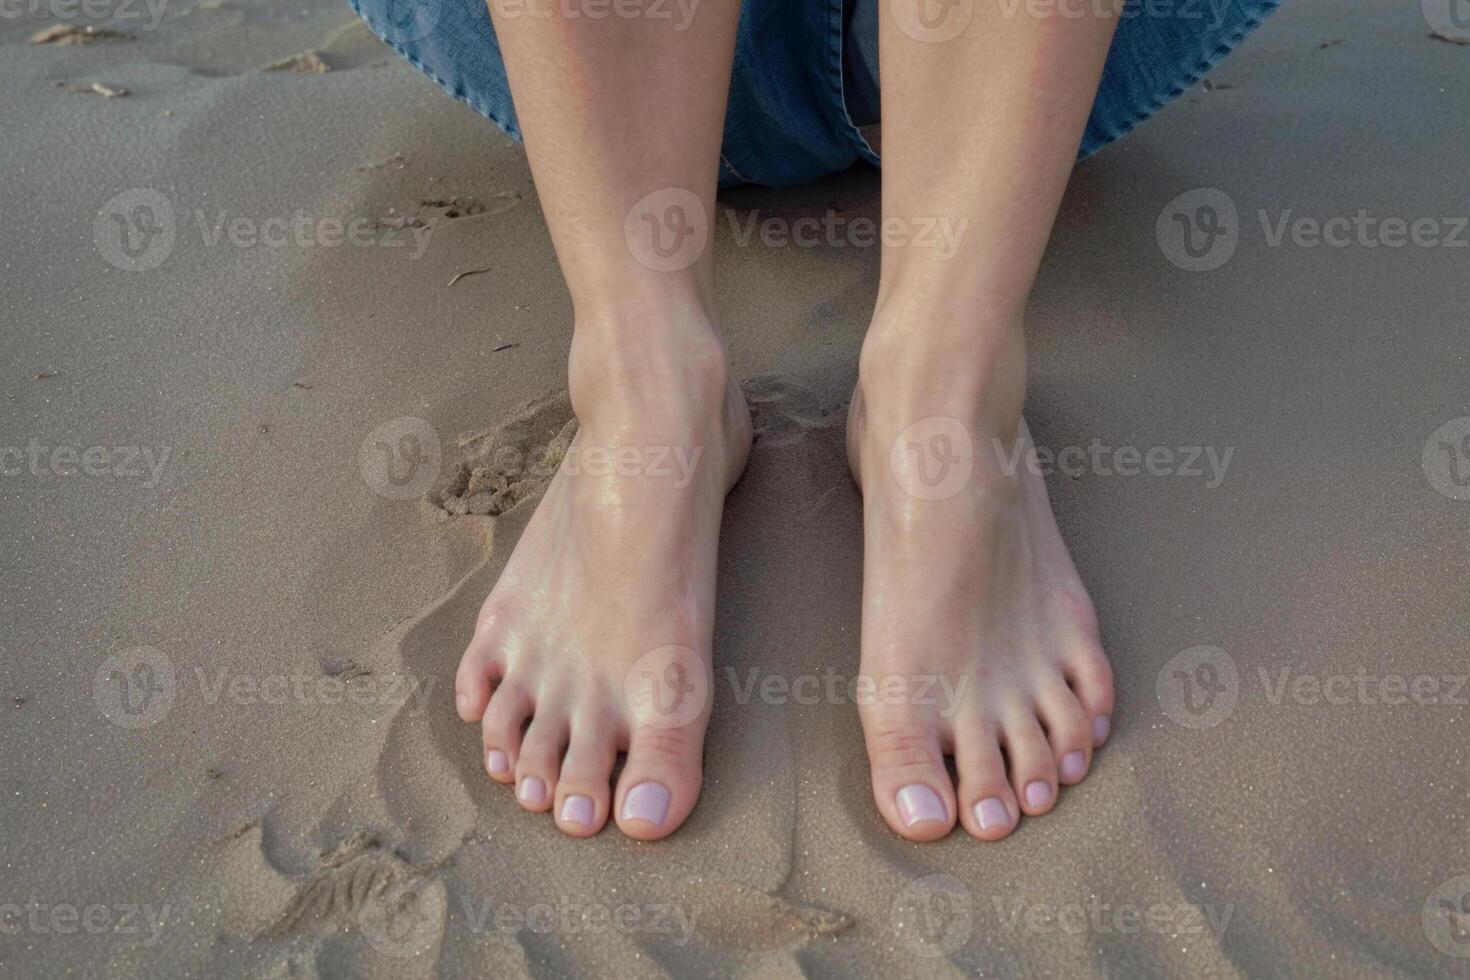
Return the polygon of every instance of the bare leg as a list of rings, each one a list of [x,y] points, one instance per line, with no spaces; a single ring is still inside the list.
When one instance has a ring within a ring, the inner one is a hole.
[[[913,840],[935,840],[959,822],[974,836],[992,841],[1012,831],[1021,816],[1051,810],[1060,784],[1080,782],[1106,736],[1113,705],[1112,675],[1101,648],[1094,611],[1059,535],[1041,477],[1010,454],[1030,442],[1021,414],[1026,382],[1022,316],[1077,150],[1116,21],[1112,16],[1033,17],[1020,4],[1009,17],[993,0],[975,0],[970,25],[955,37],[936,41],[916,15],[923,9],[956,17],[967,4],[939,7],[936,0],[885,0],[880,46],[883,123],[883,206],[885,219],[901,218],[917,230],[936,217],[963,231],[953,254],[918,241],[884,248],[878,306],[865,342],[849,428],[849,452],[866,500],[862,672],[879,678],[940,676],[938,703],[878,698],[861,708],[877,807],[896,832]],[[954,754],[960,783],[954,786],[943,764],[944,754]]]
[[[700,793],[703,735],[708,719],[716,547],[724,496],[746,462],[751,423],[738,387],[730,382],[712,308],[710,228],[738,8],[738,0],[706,0],[684,31],[671,21],[640,17],[564,18],[559,4],[497,4],[490,4],[541,202],[574,304],[575,326],[569,365],[570,394],[581,426],[568,459],[559,470],[483,608],[457,674],[457,708],[463,720],[482,724],[486,769],[531,811],[552,811],[560,829],[580,837],[598,832],[611,815],[626,834],[643,839],[662,838],[683,823]],[[609,778],[620,749],[628,758],[615,792]]]

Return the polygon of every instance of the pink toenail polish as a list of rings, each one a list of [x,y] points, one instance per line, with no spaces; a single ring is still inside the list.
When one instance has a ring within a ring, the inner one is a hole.
[[[581,795],[568,795],[564,801],[560,816],[561,821],[578,824],[585,828],[592,828],[595,815],[595,806],[591,798]]]
[[[1059,764],[1059,771],[1060,777],[1063,781],[1072,782],[1081,779],[1086,771],[1086,759],[1084,753],[1080,751],[1073,751],[1064,755]]]
[[[1092,732],[1095,747],[1101,745],[1107,738],[1110,731],[1110,719],[1106,716],[1100,716],[1094,719],[1092,726]]]
[[[896,802],[899,815],[905,826],[912,826],[920,822],[935,821],[944,822],[947,818],[947,809],[937,794],[930,787],[920,784],[913,784],[903,788],[896,794]]]
[[[509,771],[509,761],[506,753],[499,750],[490,750],[487,755],[487,768],[490,773],[496,775],[500,775]]]
[[[1027,804],[1034,809],[1046,806],[1052,800],[1052,789],[1047,782],[1036,780],[1026,785],[1024,793]]]
[[[1001,799],[994,797],[989,797],[977,803],[974,810],[976,819],[981,830],[986,830],[1009,825],[1010,817],[1007,808]]]
[[[625,798],[622,814],[624,820],[639,819],[657,826],[661,826],[667,815],[671,797],[668,789],[662,785],[655,782],[642,782],[630,789]]]
[[[546,800],[547,790],[545,782],[539,777],[530,776],[522,780],[518,793],[518,797],[523,803],[540,804]]]

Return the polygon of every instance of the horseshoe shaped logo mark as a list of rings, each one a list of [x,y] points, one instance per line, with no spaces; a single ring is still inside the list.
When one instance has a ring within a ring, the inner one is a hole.
[[[172,252],[176,235],[176,222],[172,204],[159,192],[146,188],[134,188],[115,195],[104,204],[94,219],[94,242],[102,258],[116,268],[126,271],[148,271],[161,265]]]
[[[625,219],[625,242],[634,259],[647,268],[665,272],[678,271],[692,266],[705,253],[709,237],[709,223],[704,204],[696,194],[684,188],[665,188],[647,195],[635,204]]]
[[[702,715],[710,701],[710,683],[708,669],[702,658],[691,648],[675,645],[653,649],[636,660],[625,676],[625,694],[630,710],[640,724],[666,729],[683,727],[693,722]]]
[[[893,443],[890,452],[890,470],[894,478],[905,491],[916,498],[927,500],[939,500],[954,496],[968,483],[973,472],[973,442],[967,428],[960,421],[948,417],[936,416],[923,419],[907,427]]]
[[[442,451],[439,440],[431,423],[419,417],[399,417],[374,429],[364,440],[359,451],[359,464],[364,481],[374,493],[392,500],[411,500],[421,497],[430,490],[440,474]]]
[[[1233,200],[1221,190],[1202,188],[1187,192],[1174,199],[1161,212],[1156,223],[1156,237],[1162,253],[1176,267],[1193,272],[1207,272],[1223,267],[1233,256],[1240,241],[1240,225],[1238,213]]]

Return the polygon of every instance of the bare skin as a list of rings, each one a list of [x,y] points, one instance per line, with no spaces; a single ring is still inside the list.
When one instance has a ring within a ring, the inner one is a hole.
[[[482,609],[457,673],[456,703],[460,718],[482,726],[485,770],[498,782],[512,784],[523,808],[551,812],[559,828],[573,837],[596,834],[611,816],[628,836],[648,840],[667,836],[685,820],[697,800],[702,778],[702,747],[709,714],[716,547],[724,497],[744,465],[751,438],[748,410],[728,372],[713,310],[713,265],[707,240],[695,239],[681,261],[666,265],[642,221],[628,219],[646,196],[673,193],[684,217],[712,224],[723,121],[738,10],[738,0],[708,0],[683,31],[664,19],[564,17],[560,5],[546,5],[551,17],[504,16],[498,3],[490,3],[538,191],[575,312],[568,385],[580,432]],[[633,466],[597,467],[592,452],[632,454]],[[649,684],[655,709],[668,679],[678,712],[649,711]],[[678,455],[694,464],[689,475],[661,464]],[[610,779],[620,750],[627,758],[615,792]]]
[[[864,497],[865,550],[861,672],[879,684],[898,677],[910,688],[950,693],[893,700],[874,698],[860,704],[876,806],[895,831],[913,840],[937,840],[958,822],[977,839],[998,840],[1016,828],[1022,814],[1038,817],[1056,805],[1059,785],[1081,782],[1106,735],[1113,707],[1111,672],[1100,642],[1095,612],[1060,536],[1039,471],[1025,462],[1029,436],[1017,413],[997,418],[986,406],[987,385],[906,387],[900,382],[863,376],[854,395],[848,430],[849,460]],[[959,782],[952,784],[943,756],[954,755]],[[935,434],[951,436],[939,456],[931,446]]]
[[[606,392],[586,393],[574,366],[574,397],[581,425],[567,460],[558,471],[483,608],[456,679],[461,717],[481,718],[486,769],[497,782],[514,784],[521,804],[533,812],[552,811],[561,829],[575,837],[596,834],[611,815],[629,837],[660,838],[683,822],[699,797],[704,732],[711,707],[708,673],[714,605],[716,548],[725,495],[744,465],[750,444],[750,419],[740,390],[725,378],[722,353],[711,345],[697,371],[693,351],[663,363],[641,360],[650,391],[642,401]],[[707,675],[683,680],[693,692],[692,718],[645,716],[626,693],[650,669],[658,686],[669,667]],[[637,451],[620,470],[594,465],[593,446]],[[616,350],[576,348],[573,365],[619,356]],[[610,774],[619,751],[628,756],[615,792],[610,794]],[[653,653],[669,646],[690,652],[682,661]],[[668,463],[670,458],[694,462],[686,469]]]
[[[915,841],[939,839],[959,823],[977,839],[996,840],[1057,803],[1059,787],[1082,780],[1109,729],[1114,692],[1092,605],[1060,538],[1041,477],[1026,467],[1024,308],[1056,215],[1115,23],[1109,16],[1036,17],[978,3],[967,29],[940,42],[912,25],[933,25],[928,0],[886,0],[880,36],[884,134],[883,217],[921,224],[939,217],[964,230],[953,254],[884,240],[877,308],[863,350],[847,433],[852,470],[864,493],[865,548],[861,672],[873,678],[944,679],[955,696],[940,703],[876,700],[860,705],[877,810],[896,833]],[[750,451],[750,416],[727,370],[714,315],[710,249],[675,269],[644,261],[624,224],[648,195],[674,188],[710,225],[737,4],[704,3],[686,33],[638,18],[604,20],[495,17],[531,164],[577,317],[569,384],[581,428],[573,448],[700,454],[689,481],[642,471],[598,474],[563,464],[483,608],[456,680],[458,714],[483,728],[486,769],[531,811],[549,811],[568,835],[594,835],[611,815],[626,834],[649,841],[674,832],[699,795],[703,738],[709,715],[715,557],[722,502]],[[669,682],[691,711],[666,715],[638,695],[638,678]],[[610,780],[618,751],[628,758],[615,790]],[[946,753],[956,757],[957,787],[943,766]]]
[[[1113,16],[1095,13],[1077,17],[1009,15],[1001,5],[975,4],[968,28],[939,43],[911,29],[925,0],[888,0],[879,35],[883,117],[883,209],[885,218],[917,222],[932,215],[965,222],[958,248],[951,256],[909,243],[884,247],[877,305],[864,345],[849,424],[849,455],[864,494],[863,674],[947,679],[956,695],[942,705],[876,702],[860,705],[877,809],[894,832],[915,841],[938,839],[959,823],[977,839],[997,840],[1058,803],[1058,785],[1080,782],[1110,727],[1114,690],[1092,606],[1058,532],[1041,477],[1023,465],[1007,470],[1018,440],[1030,440],[1021,416],[1027,378],[1023,315],[1062,198],[1115,25]],[[936,495],[921,477],[942,458],[968,476]],[[958,788],[943,767],[946,753],[955,756]]]

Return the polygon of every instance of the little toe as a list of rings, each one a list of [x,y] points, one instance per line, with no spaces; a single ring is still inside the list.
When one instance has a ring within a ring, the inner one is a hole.
[[[1114,689],[1112,668],[1100,648],[1089,648],[1068,662],[1065,673],[1070,686],[1088,719],[1091,743],[1094,748],[1101,746],[1106,740],[1111,730],[1111,719],[1114,708]]]
[[[676,727],[661,727],[647,723],[635,729],[631,737],[625,766],[620,776],[616,794],[616,823],[625,834],[638,840],[655,840],[668,836],[684,822],[697,800],[702,780],[703,722]]]
[[[491,647],[478,634],[463,654],[459,663],[455,680],[455,704],[458,715],[465,722],[476,722],[481,720],[491,697],[495,666]]]
[[[957,730],[955,736],[955,758],[959,781],[959,821],[972,836],[985,841],[998,840],[1010,834],[1017,824],[1021,812],[1008,780],[1005,763],[995,732],[983,722],[977,720],[972,724]]]
[[[889,826],[902,837],[914,841],[932,841],[947,835],[955,823],[956,804],[953,785],[945,766],[938,730],[933,719],[915,713],[906,707],[882,706],[882,710],[870,710],[863,713],[862,722],[869,759],[875,803]]]

